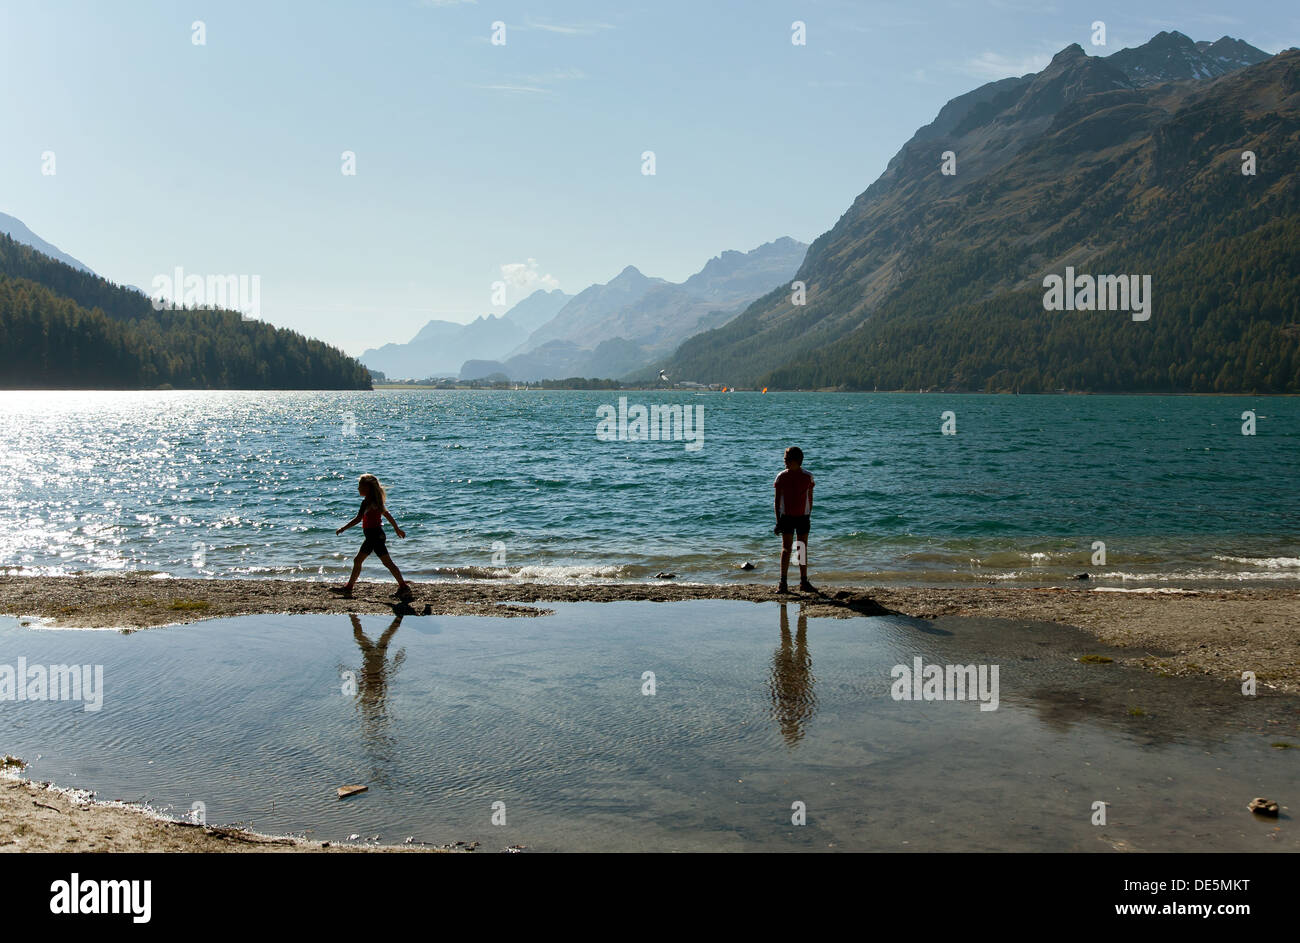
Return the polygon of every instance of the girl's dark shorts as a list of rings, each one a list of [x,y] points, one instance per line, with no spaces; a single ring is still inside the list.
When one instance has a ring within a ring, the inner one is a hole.
[[[387,554],[386,537],[383,527],[363,528],[364,541],[359,552],[364,555],[372,552]]]
[[[806,537],[810,530],[810,515],[792,515],[782,514],[779,519],[779,525],[782,534],[796,533],[802,537]]]

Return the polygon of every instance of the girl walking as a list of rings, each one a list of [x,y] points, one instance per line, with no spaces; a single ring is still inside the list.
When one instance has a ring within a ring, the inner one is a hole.
[[[337,536],[358,523],[362,523],[364,540],[354,560],[350,577],[345,585],[332,587],[331,591],[350,596],[360,573],[364,560],[373,551],[396,579],[398,583],[396,595],[403,599],[410,599],[412,591],[388,553],[382,519],[386,518],[399,538],[405,538],[405,533],[397,524],[386,507],[386,492],[374,474],[362,474],[358,481],[358,490],[363,500],[356,516],[348,523],[336,531]]]

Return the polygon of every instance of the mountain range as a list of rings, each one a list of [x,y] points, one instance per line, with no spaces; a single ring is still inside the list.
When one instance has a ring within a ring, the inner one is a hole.
[[[409,342],[388,344],[364,351],[359,358],[368,368],[380,371],[388,378],[422,379],[436,377],[457,377],[466,360],[496,358],[524,343],[533,331],[554,317],[572,296],[558,290],[538,289],[511,308],[502,316],[484,315],[467,324],[441,320],[429,320]]]
[[[1236,38],[1197,43],[1179,32],[1162,32],[1143,45],[1097,58],[1070,44],[1040,72],[991,82],[950,101],[910,139],[832,227],[808,246],[784,237],[747,252],[725,251],[681,284],[646,276],[633,266],[581,292],[536,291],[501,316],[487,315],[467,324],[430,320],[410,342],[366,350],[365,363],[395,377],[504,375],[517,381],[578,376],[649,380],[664,367],[675,380],[800,389],[1072,390],[1147,392],[1300,392],[1300,50],[1270,55]],[[328,345],[221,310],[155,311],[144,292],[109,282],[11,217],[0,213],[0,384],[11,387],[369,388],[365,367]],[[1053,308],[1044,287],[1074,276],[1152,285],[1146,317],[1089,303]]]
[[[1300,51],[1270,55],[1232,37],[1198,44],[1179,32],[1162,32],[1146,44],[1105,57],[1089,57],[1077,44],[1065,48],[1039,73],[993,82],[952,100],[906,144],[828,232],[814,241],[795,278],[807,284],[806,304],[798,304],[787,287],[774,288],[728,323],[685,340],[666,367],[675,378],[781,388],[1016,390],[1068,389],[1191,392],[1300,391],[1300,102]],[[1067,271],[1152,276],[1154,312],[1145,323],[1113,311],[1045,311],[1044,278]]]
[[[552,319],[573,296],[556,289],[537,289],[501,316],[489,315],[478,317],[468,324],[437,320],[429,321],[407,343],[391,343],[363,352],[359,359],[371,369],[376,369],[391,379],[425,380],[429,377],[457,377],[465,360],[497,358],[525,342],[535,330]]]
[[[558,312],[502,360],[473,360],[462,366],[461,377],[469,380],[500,372],[515,381],[575,377],[619,377],[669,355],[683,340],[711,327],[726,323],[749,303],[778,284],[787,283],[802,262],[808,246],[785,236],[746,252],[729,250],[707,261],[703,268],[679,284],[647,276],[630,264],[609,282],[591,286],[571,298]]]
[[[360,357],[363,363],[392,377],[417,379],[440,376],[478,379],[497,374],[521,381],[575,377],[615,377],[646,366],[655,359],[668,356],[685,338],[726,322],[756,298],[795,273],[808,247],[786,236],[746,252],[727,250],[680,284],[647,276],[630,264],[607,283],[593,285],[572,296],[558,290],[533,292],[500,317],[487,315],[465,325],[439,320],[430,321],[408,342],[367,350]]]

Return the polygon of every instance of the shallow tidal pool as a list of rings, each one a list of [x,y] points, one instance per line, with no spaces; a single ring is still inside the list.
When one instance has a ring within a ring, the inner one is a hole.
[[[972,619],[916,620],[901,616],[807,619],[796,604],[709,601],[553,604],[554,614],[531,619],[466,616],[254,616],[129,633],[51,629],[0,618],[0,667],[79,665],[102,666],[101,709],[77,700],[0,700],[0,749],[28,761],[26,776],[150,806],[180,818],[200,807],[208,822],[337,841],[480,842],[480,849],[664,851],[823,850],[1300,851],[1293,820],[1300,751],[1272,745],[1299,742],[1300,698],[1242,695],[1237,685],[1156,675],[1099,660],[1117,654],[1071,628]],[[966,700],[897,700],[899,666],[910,667],[921,664],[997,666],[997,710]],[[1256,818],[1245,809],[1254,796],[1269,796],[1285,807],[1281,819]],[[340,801],[335,790],[354,783],[369,791]]]

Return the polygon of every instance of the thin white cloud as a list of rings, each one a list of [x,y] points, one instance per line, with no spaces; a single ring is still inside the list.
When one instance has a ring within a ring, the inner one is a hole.
[[[533,85],[544,85],[556,82],[584,80],[589,77],[582,70],[575,68],[556,68],[543,73],[519,77],[523,80]]]
[[[542,23],[530,20],[526,25],[513,27],[517,29],[534,29],[568,35],[591,35],[606,30],[611,30],[617,28],[612,24],[605,23],[571,24]]]
[[[1043,0],[989,0],[990,5],[997,9],[1015,13],[1034,14],[1052,14],[1059,15],[1062,11],[1061,5],[1057,3],[1048,3]]]
[[[489,84],[487,85],[474,85],[470,87],[486,90],[501,91],[515,93],[549,94],[549,90],[541,87],[521,85],[499,84]]]
[[[503,83],[474,85],[475,88],[513,93],[553,94],[552,86],[561,82],[585,80],[588,76],[578,68],[556,68],[543,73],[528,75],[515,74],[507,76]]]
[[[869,34],[879,36],[883,30],[918,28],[933,28],[933,20],[901,11],[883,10],[872,9],[871,14],[871,21],[868,25],[848,23],[841,25],[835,23],[834,28]]]

